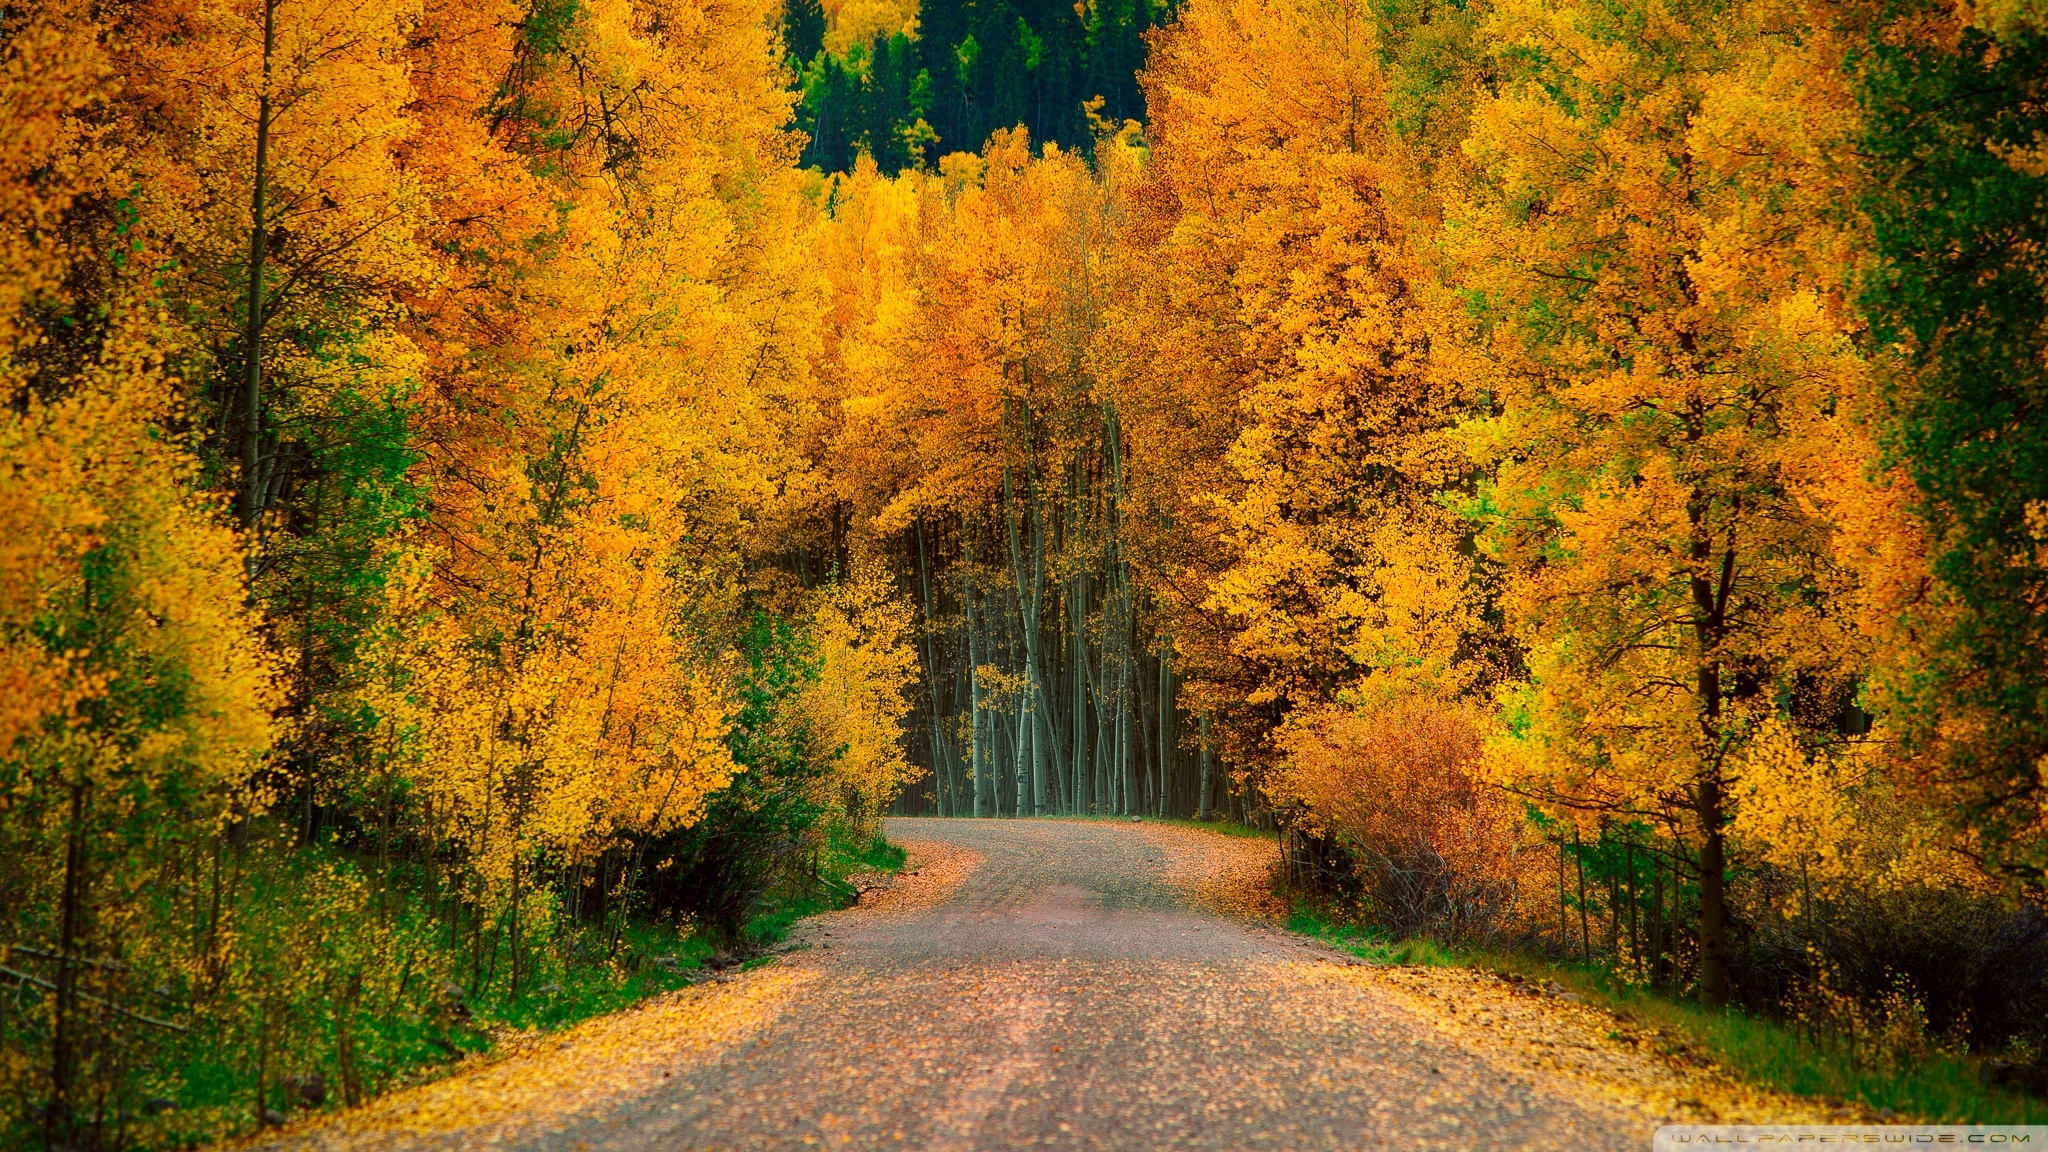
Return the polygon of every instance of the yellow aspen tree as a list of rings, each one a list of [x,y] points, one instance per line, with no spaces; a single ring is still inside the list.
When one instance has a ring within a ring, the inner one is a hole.
[[[501,133],[524,170],[478,169],[484,186],[553,200],[536,233],[483,231],[479,265],[464,269],[443,305],[475,328],[436,324],[421,419],[433,446],[421,469],[435,492],[435,514],[415,537],[380,645],[371,703],[406,756],[436,828],[459,848],[470,897],[510,935],[516,989],[523,933],[539,930],[535,864],[586,858],[624,832],[653,834],[690,822],[728,777],[726,661],[753,525],[802,467],[787,432],[800,425],[812,286],[799,259],[804,225],[783,124],[788,114],[766,7],[615,3],[580,6],[551,43],[529,46]]]
[[[115,87],[100,25],[86,12],[55,3],[13,13],[0,60],[0,116],[10,125],[0,152],[0,541],[0,912],[11,932],[9,963],[42,990],[0,1067],[10,1097],[43,1102],[36,1124],[48,1144],[68,1146],[92,1137],[106,1084],[134,1042],[133,982],[177,978],[190,956],[150,888],[164,860],[210,836],[230,814],[261,811],[256,778],[273,736],[274,668],[247,603],[241,550],[219,507],[204,497],[177,382],[164,363],[178,333],[152,294],[148,274],[159,254],[127,228],[109,259],[92,232],[122,158],[95,120]]]
[[[1853,173],[1839,152],[1848,99],[1830,70],[1840,43],[1793,6],[1760,3],[1735,9],[1508,0],[1495,8],[1484,32],[1503,81],[1476,104],[1466,148],[1474,174],[1447,228],[1499,370],[1498,415],[1468,429],[1495,472],[1480,501],[1492,527],[1485,546],[1513,572],[1504,604],[1527,655],[1528,679],[1507,701],[1508,734],[1497,747],[1504,780],[1560,812],[1654,820],[1696,847],[1700,897],[1700,990],[1715,1004],[1728,998],[1728,832],[1746,750],[1775,716],[1813,742],[1833,737],[1859,652],[1837,540],[1818,487],[1844,471],[1836,454],[1864,443],[1847,415],[1864,382],[1842,283],[1851,237],[1828,211]],[[1790,50],[1776,32],[1798,28],[1804,46]]]
[[[1132,191],[1124,275],[1129,286],[1105,344],[1143,348],[1115,355],[1128,373],[1140,480],[1172,509],[1166,534],[1204,543],[1164,543],[1165,585],[1179,589],[1174,632],[1201,650],[1217,691],[1272,720],[1370,682],[1372,691],[1466,691],[1485,673],[1469,641],[1481,631],[1465,525],[1435,497],[1462,482],[1470,467],[1451,432],[1462,404],[1455,308],[1446,303],[1428,253],[1436,222],[1423,160],[1394,129],[1378,19],[1367,6],[1340,2],[1260,4],[1196,1],[1158,41],[1147,75],[1149,165]]]
[[[152,330],[157,315],[132,306],[113,316],[96,358],[77,374],[30,387],[11,371],[0,431],[0,523],[9,535],[0,555],[0,664],[10,683],[0,747],[0,846],[7,894],[0,904],[21,948],[42,948],[50,958],[39,1011],[49,1045],[27,1091],[48,1096],[43,1125],[52,1142],[69,1141],[105,1072],[96,1062],[117,1059],[123,1014],[85,1009],[85,1002],[122,1003],[132,972],[168,979],[185,956],[144,891],[165,856],[213,834],[219,821],[263,809],[256,776],[271,742],[275,670],[247,605],[240,551],[218,508],[201,496],[194,459],[173,428],[182,413]]]
[[[809,622],[818,662],[818,679],[804,688],[802,702],[821,746],[832,756],[827,779],[846,826],[857,838],[870,838],[879,832],[879,820],[913,772],[904,754],[904,721],[910,708],[905,693],[915,674],[918,659],[910,644],[911,616],[909,605],[898,598],[891,577],[874,561],[861,561],[843,580],[818,594]]]

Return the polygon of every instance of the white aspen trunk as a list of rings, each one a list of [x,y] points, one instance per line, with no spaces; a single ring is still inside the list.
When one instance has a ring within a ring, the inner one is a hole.
[[[973,816],[983,817],[989,814],[989,802],[992,792],[984,755],[983,722],[981,699],[981,686],[978,675],[981,647],[975,625],[975,609],[976,591],[970,579],[964,599],[968,649],[971,714],[971,772],[973,788]]]
[[[1057,768],[1058,746],[1052,731],[1051,710],[1055,698],[1048,690],[1040,634],[1043,612],[1046,561],[1046,530],[1034,483],[1031,502],[1035,537],[1032,558],[1032,590],[1026,627],[1027,661],[1032,728],[1032,758],[1031,762],[1032,814],[1042,816],[1047,810],[1047,790]]]
[[[1118,712],[1120,780],[1123,794],[1119,814],[1128,815],[1135,814],[1142,802],[1136,791],[1136,769],[1132,735],[1131,680],[1126,658],[1124,681],[1120,695]]]
[[[1072,780],[1072,805],[1077,814],[1092,810],[1093,801],[1086,747],[1088,658],[1085,623],[1087,591],[1087,575],[1078,571],[1070,580],[1067,606],[1072,636],[1070,651],[1071,713],[1069,720],[1072,742],[1070,771]]]
[[[1163,818],[1168,814],[1168,793],[1171,781],[1172,674],[1170,660],[1171,643],[1169,638],[1159,655],[1157,755],[1159,786],[1157,800],[1157,815]]]
[[[950,749],[943,719],[947,712],[942,703],[934,606],[923,520],[920,516],[916,526],[917,565],[923,604],[923,625],[920,637],[928,699],[927,716],[935,801],[940,816],[955,815],[956,802],[951,793]]]
[[[1198,820],[1206,821],[1211,817],[1213,794],[1212,755],[1209,745],[1209,717],[1206,712],[1200,717],[1199,726],[1201,744],[1198,756],[1199,794]]]
[[[1051,742],[1035,730],[1045,723],[1041,701],[1044,696],[1038,632],[1044,585],[1044,525],[1033,495],[1031,512],[1033,523],[1031,554],[1028,558],[1020,536],[1023,511],[1018,507],[1012,469],[1006,462],[1003,472],[1003,491],[1012,576],[1016,593],[1018,622],[1025,651],[1025,690],[1019,705],[1020,738],[1024,727],[1034,730],[1019,741],[1020,792],[1017,810],[1038,814],[1044,809],[1047,745]],[[1025,419],[1025,449],[1029,450],[1028,410]],[[1009,401],[1005,402],[1006,424]]]

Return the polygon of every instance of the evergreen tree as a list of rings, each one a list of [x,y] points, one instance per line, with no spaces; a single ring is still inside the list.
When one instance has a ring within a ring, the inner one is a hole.
[[[1157,20],[1152,0],[1105,0],[1080,6],[1049,0],[939,0],[919,8],[915,37],[898,32],[849,45],[842,55],[825,48],[820,10],[794,1],[785,8],[785,42],[801,76],[802,98],[796,112],[797,125],[809,138],[801,163],[828,171],[850,171],[858,155],[868,153],[885,175],[933,164],[941,153],[978,150],[993,132],[1022,126],[1035,145],[1049,142],[1086,153],[1094,146],[1089,107],[1098,101],[1096,114],[1111,123],[1144,118],[1144,100],[1136,77],[1145,59],[1145,36]]]

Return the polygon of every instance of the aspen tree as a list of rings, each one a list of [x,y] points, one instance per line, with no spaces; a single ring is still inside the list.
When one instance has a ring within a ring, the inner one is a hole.
[[[1700,988],[1711,1003],[1727,1000],[1729,822],[1746,745],[1802,677],[1833,685],[1853,670],[1859,641],[1846,625],[1834,540],[1816,488],[1838,446],[1859,440],[1842,415],[1863,379],[1838,287],[1844,234],[1826,225],[1825,202],[1847,173],[1831,165],[1827,134],[1839,130],[1842,86],[1767,35],[1773,8],[1605,10],[1518,0],[1498,6],[1484,32],[1509,81],[1476,104],[1466,151],[1478,170],[1451,230],[1501,368],[1500,414],[1482,433],[1496,459],[1488,550],[1513,570],[1505,606],[1528,652],[1529,682],[1507,705],[1513,735],[1502,746],[1504,780],[1589,822],[1597,812],[1653,819],[1694,846],[1700,894]],[[1714,37],[1693,34],[1699,19],[1718,23]],[[1825,720],[1808,718],[1812,739],[1826,739]],[[1805,51],[1824,55],[1831,43],[1816,36]],[[1758,211],[1785,187],[1784,208]]]

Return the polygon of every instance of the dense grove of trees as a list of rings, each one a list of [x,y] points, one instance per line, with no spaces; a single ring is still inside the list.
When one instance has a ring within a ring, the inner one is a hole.
[[[1317,898],[1402,931],[1537,942],[1638,980],[1796,1014],[1867,1037],[1867,1011],[1918,1021],[1892,1030],[2039,1051],[2044,966],[2040,610],[2047,585],[2042,256],[2044,28],[2021,6],[1747,4],[1683,7],[1513,0],[1471,5],[1189,1],[1148,38],[1144,124],[1098,125],[1091,149],[999,130],[979,152],[900,170],[876,148],[832,181],[820,266],[832,285],[819,364],[823,461],[837,509],[818,531],[892,563],[922,617],[918,755],[931,772],[901,803],[943,813],[1229,813],[1282,828],[1291,879]]]
[[[1849,1029],[2043,1051],[2048,742],[2048,335],[2048,28],[2029,4],[1319,0],[783,6],[761,0],[37,1],[0,12],[0,527],[0,1086],[9,1137],[70,1147],[179,1143],[354,1099],[392,1081],[479,1004],[529,1004],[581,971],[629,971],[629,931],[659,922],[729,946],[768,893],[816,885],[821,856],[870,837],[879,813],[1220,815],[1282,829],[1289,877],[1308,896],[1399,931],[1531,943],[1652,983]]]
[[[858,848],[901,780],[907,616],[869,569],[851,563],[800,584],[769,565],[787,520],[818,499],[804,439],[822,288],[807,271],[816,211],[804,197],[775,13],[762,4],[231,3],[49,1],[0,12],[0,354],[7,397],[0,421],[0,886],[0,1140],[73,1148],[202,1140],[373,1091],[460,1042],[472,1013],[519,1014],[647,966],[629,938],[652,921],[731,943],[767,893],[812,885],[822,856]]]

